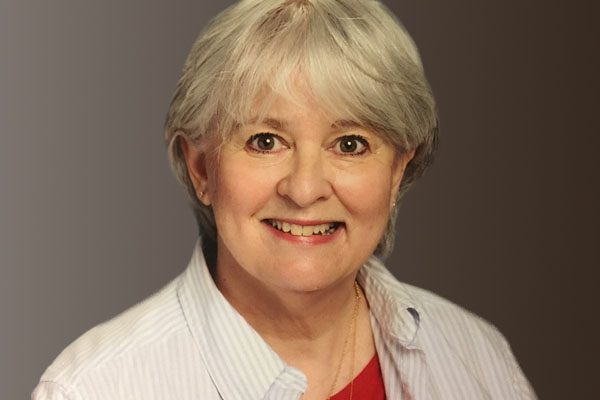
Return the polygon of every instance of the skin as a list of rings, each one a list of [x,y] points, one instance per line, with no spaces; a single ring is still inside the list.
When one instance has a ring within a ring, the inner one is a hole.
[[[250,121],[240,126],[221,149],[218,159],[205,150],[210,147],[210,140],[194,145],[182,140],[188,170],[198,197],[204,204],[212,206],[218,230],[215,283],[227,299],[287,363],[303,370],[308,377],[308,389],[302,399],[328,398],[333,382],[333,371],[342,368],[334,393],[344,387],[367,363],[375,352],[366,300],[361,296],[356,324],[356,346],[347,350],[340,368],[343,344],[350,327],[355,299],[354,282],[359,268],[373,252],[384,231],[404,170],[414,153],[398,155],[393,148],[374,132],[324,113],[300,87],[302,104],[293,103],[281,98],[276,99],[263,122]],[[335,222],[340,226],[333,234],[303,237],[280,232],[267,222],[274,219],[304,226]]]

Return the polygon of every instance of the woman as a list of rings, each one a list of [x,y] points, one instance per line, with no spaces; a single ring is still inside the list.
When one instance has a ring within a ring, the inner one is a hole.
[[[490,325],[433,294],[397,282],[381,263],[392,249],[396,203],[429,164],[436,143],[437,119],[434,101],[413,42],[389,11],[375,1],[343,0],[243,0],[223,12],[208,25],[191,49],[167,116],[166,135],[175,172],[188,191],[199,223],[201,237],[186,271],[157,294],[114,319],[89,331],[66,349],[48,369],[33,394],[34,399],[146,399],[157,398],[188,399],[383,399],[527,399],[535,397],[502,336]]]

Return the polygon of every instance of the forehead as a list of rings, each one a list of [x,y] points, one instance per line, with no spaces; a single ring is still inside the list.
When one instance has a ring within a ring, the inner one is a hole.
[[[304,124],[308,121],[330,131],[340,131],[361,128],[374,134],[387,142],[394,143],[390,139],[387,129],[371,117],[375,106],[371,102],[372,94],[351,90],[345,85],[337,85],[332,77],[315,76],[305,73],[304,68],[299,68],[288,74],[272,77],[271,81],[264,79],[256,86],[239,85],[237,91],[229,93],[226,110],[223,115],[225,124],[221,125],[219,132],[223,144],[231,138],[231,134],[239,132],[240,128],[260,125],[281,131],[293,124],[298,129],[300,123]]]
[[[311,121],[330,125],[337,128],[359,127],[365,125],[348,113],[333,111],[323,102],[319,100],[312,90],[305,82],[293,84],[293,90],[281,94],[271,90],[256,97],[246,112],[244,118],[240,121],[241,125],[260,124],[279,130],[284,130],[292,124],[296,124]]]
[[[266,117],[259,119],[253,119],[242,125],[240,125],[236,132],[243,132],[260,130],[264,129],[275,132],[293,134],[308,134],[309,137],[318,137],[323,134],[343,134],[349,131],[361,132],[366,135],[367,131],[379,136],[377,133],[372,131],[368,128],[354,121],[335,118],[322,113],[314,112],[307,110],[300,112],[296,110],[279,110],[267,113]]]

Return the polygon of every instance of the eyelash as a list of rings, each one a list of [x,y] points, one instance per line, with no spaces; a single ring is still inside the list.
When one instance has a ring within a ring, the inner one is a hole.
[[[271,154],[278,151],[276,150],[264,150],[259,148],[253,144],[254,141],[261,138],[270,138],[274,139],[279,142],[281,146],[287,146],[284,140],[279,136],[275,134],[267,132],[261,132],[263,133],[258,133],[251,136],[248,140],[246,144],[246,148],[251,151],[258,154]]]
[[[354,134],[350,135],[346,135],[339,138],[335,141],[333,147],[340,145],[344,141],[354,140],[360,143],[364,147],[360,151],[348,153],[349,152],[339,152],[346,156],[359,156],[363,155],[370,150],[369,143],[363,136]]]
[[[346,156],[360,156],[365,154],[370,149],[368,141],[362,136],[354,134],[350,135],[346,135],[336,139],[331,148],[336,150],[336,153]],[[265,150],[258,148],[258,146],[253,144],[257,139],[264,138],[270,138],[276,140],[282,146],[288,146],[284,139],[283,139],[278,135],[267,132],[263,132],[252,135],[247,141],[246,146],[248,150],[258,154],[271,154],[276,152],[279,150]],[[348,141],[353,140],[358,142],[364,147],[357,152],[344,152],[335,148],[345,141],[344,140]]]

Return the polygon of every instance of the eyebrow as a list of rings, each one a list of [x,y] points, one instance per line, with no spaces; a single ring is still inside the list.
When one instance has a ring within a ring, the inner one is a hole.
[[[259,120],[259,117],[253,117],[243,123],[238,123],[237,126],[248,125],[265,125],[272,129],[279,130],[284,130],[289,125],[285,121],[270,117],[267,117]]]
[[[249,121],[250,124],[254,124],[258,123],[263,124],[273,129],[278,130],[286,130],[289,124],[284,120],[279,119],[270,117],[266,117],[259,122],[256,117]],[[360,127],[363,125],[351,120],[337,120],[331,124],[331,128],[335,130],[342,130]]]
[[[350,120],[337,120],[332,124],[332,128],[340,130],[351,128],[356,128],[363,127],[362,125],[354,121]]]
[[[263,119],[262,124],[264,124],[275,130],[285,130],[288,124],[284,121],[273,118],[267,118]]]

